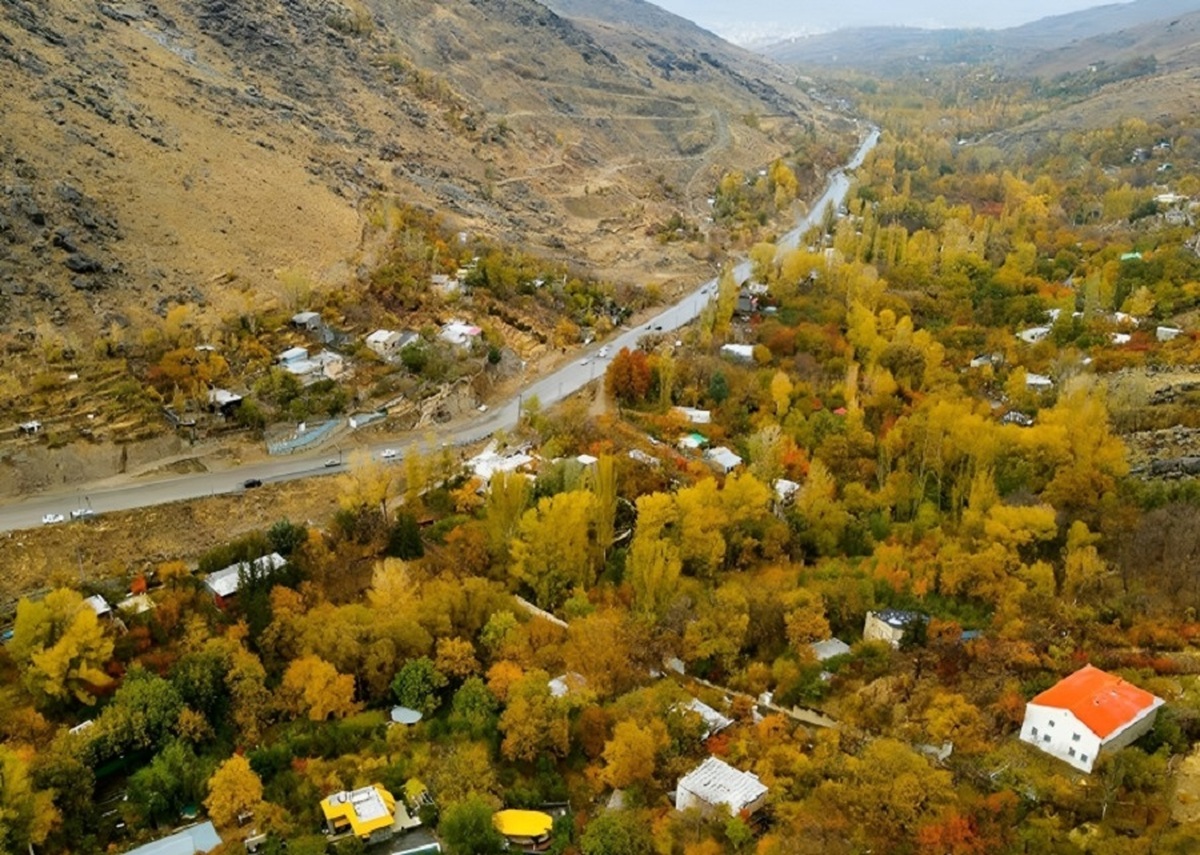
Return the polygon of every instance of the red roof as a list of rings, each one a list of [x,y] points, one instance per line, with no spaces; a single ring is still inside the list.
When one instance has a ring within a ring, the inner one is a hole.
[[[1068,710],[1099,737],[1104,739],[1140,718],[1148,711],[1162,704],[1161,700],[1152,694],[1089,664],[1038,695],[1031,702],[1035,704]]]

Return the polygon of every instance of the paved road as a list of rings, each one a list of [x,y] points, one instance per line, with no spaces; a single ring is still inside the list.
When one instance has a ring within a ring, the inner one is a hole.
[[[344,472],[347,466],[339,452],[325,451],[275,458],[221,472],[149,478],[116,486],[105,486],[103,482],[41,494],[0,505],[0,532],[39,526],[45,514],[63,514],[68,520],[60,525],[78,524],[69,517],[70,510],[87,506],[97,514],[245,490],[243,483],[252,478],[271,483]],[[635,348],[640,337],[650,331],[673,331],[696,319],[715,291],[717,279],[711,279],[639,328],[627,329],[605,343],[607,358],[599,357],[600,343],[556,371],[527,385],[516,397],[494,407],[465,424],[447,425],[436,439],[442,443],[463,444],[482,439],[500,430],[515,427],[522,402],[535,395],[543,406],[556,403],[603,374],[607,359],[624,347]],[[822,217],[827,206],[841,204],[851,184],[847,172],[859,166],[878,140],[878,131],[873,128],[847,166],[832,173],[823,195],[811,206],[809,213],[779,241],[782,248],[796,247],[800,236]],[[402,456],[405,446],[394,443],[376,443],[368,449],[375,456],[392,447]],[[750,261],[742,261],[734,267],[739,281],[750,276]],[[336,466],[325,465],[333,456],[340,460]]]

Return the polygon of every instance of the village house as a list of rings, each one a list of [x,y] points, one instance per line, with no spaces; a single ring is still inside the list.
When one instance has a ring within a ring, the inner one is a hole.
[[[384,329],[379,329],[367,336],[365,342],[367,347],[385,360],[391,360],[397,357],[402,349],[412,343],[419,337],[417,333],[410,331],[396,331]]]
[[[736,817],[744,813],[751,814],[763,806],[768,789],[753,773],[743,772],[715,757],[710,757],[678,781],[674,806],[680,811],[696,808],[705,814],[722,811]]]
[[[928,620],[927,616],[917,612],[892,609],[886,609],[879,612],[868,611],[864,622],[863,641],[881,640],[898,649],[906,632],[917,623],[922,623]]]
[[[243,401],[242,396],[222,388],[210,388],[207,394],[208,407],[211,412],[218,413],[225,418],[231,418]]]
[[[398,808],[402,810],[404,805],[399,805],[393,795],[380,784],[373,784],[359,789],[334,793],[322,800],[320,804],[328,831],[331,835],[352,834],[363,841],[374,842],[390,838],[398,829],[394,827]]]
[[[443,326],[438,334],[440,338],[450,344],[462,350],[469,350],[480,338],[482,331],[478,326],[471,325],[459,320],[452,320]]]
[[[837,638],[832,638],[812,643],[809,646],[818,662],[824,662],[836,656],[847,654],[852,650],[849,645]]]
[[[707,424],[711,423],[711,411],[681,406],[672,407],[672,412],[679,414],[688,422],[692,424]]]
[[[1089,664],[1028,701],[1019,738],[1084,772],[1091,773],[1098,755],[1128,746],[1151,729],[1163,700],[1121,678],[1098,669]]]
[[[715,709],[696,698],[692,698],[689,702],[676,705],[673,709],[680,711],[689,711],[695,713],[704,721],[705,729],[702,738],[706,739],[726,729],[734,723],[732,719],[722,714]]]
[[[677,443],[678,447],[683,450],[698,450],[708,444],[708,439],[701,434],[693,432],[680,438]]]
[[[321,379],[337,380],[345,372],[345,360],[340,354],[326,350],[310,356],[307,348],[297,346],[284,351],[277,356],[276,360],[281,368],[301,380],[305,385],[309,385]]]
[[[721,347],[721,354],[737,361],[749,362],[753,360],[753,346],[742,344],[726,344]]]
[[[711,449],[705,452],[705,458],[723,473],[727,474],[737,467],[741,465],[743,461],[741,457],[728,448],[722,446]]]
[[[168,836],[128,851],[125,855],[197,855],[210,852],[221,846],[223,842],[210,820],[183,829]]]
[[[236,594],[240,587],[243,573],[253,573],[265,575],[271,575],[288,562],[278,553],[271,553],[248,562],[239,562],[209,574],[203,581],[211,593],[219,606]]]

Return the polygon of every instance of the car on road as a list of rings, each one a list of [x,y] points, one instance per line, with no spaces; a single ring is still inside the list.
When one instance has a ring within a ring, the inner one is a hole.
[[[583,366],[584,366],[588,365],[589,361],[590,360],[586,357],[582,359],[581,359],[579,364]]]
[[[386,448],[381,453],[381,459],[388,460],[395,459],[398,455],[397,450],[390,448]]]
[[[660,331],[663,329],[662,325],[656,325],[652,328],[656,331]]]
[[[331,458],[324,461],[323,466],[326,468],[332,468],[336,467],[340,465],[340,461],[336,458]]]
[[[602,346],[598,352],[598,357],[602,359],[607,357],[609,350],[607,346]]]
[[[70,512],[70,517],[73,519],[79,519],[88,518],[94,516],[96,512],[91,508],[86,507],[82,508],[78,508]]]
[[[262,486],[262,480],[257,478],[251,478],[244,481],[242,486],[246,489],[250,489],[255,488]]]
[[[59,513],[48,513],[42,516],[42,524],[49,525],[64,522],[65,518],[63,514]]]

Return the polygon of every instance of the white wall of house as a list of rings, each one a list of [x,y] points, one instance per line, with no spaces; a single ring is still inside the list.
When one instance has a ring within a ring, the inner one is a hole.
[[[1090,773],[1102,746],[1101,739],[1068,710],[1027,703],[1025,716],[1019,738],[1082,771]]]
[[[1118,730],[1109,736],[1102,745],[1102,751],[1114,751],[1128,746],[1153,728],[1157,715],[1158,706],[1151,711],[1122,730]]]
[[[894,647],[898,648],[903,637],[904,627],[894,627],[878,617],[872,612],[868,612],[864,624],[863,637],[864,641],[884,641]]]

